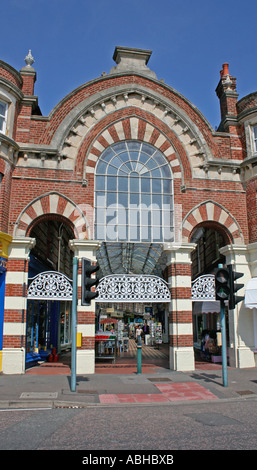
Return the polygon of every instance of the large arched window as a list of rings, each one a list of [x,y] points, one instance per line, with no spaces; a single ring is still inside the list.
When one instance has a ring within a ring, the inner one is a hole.
[[[96,168],[95,193],[95,238],[99,240],[112,241],[147,242],[173,241],[173,185],[171,168],[163,154],[151,145],[136,141],[125,141],[114,144],[106,149],[99,158]]]

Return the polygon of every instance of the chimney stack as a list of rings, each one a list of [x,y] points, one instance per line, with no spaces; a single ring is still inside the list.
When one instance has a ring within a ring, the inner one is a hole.
[[[218,85],[216,89],[216,93],[220,101],[221,118],[221,122],[218,130],[228,132],[231,125],[234,125],[234,123],[237,119],[237,101],[238,95],[236,91],[236,78],[231,76],[229,73],[229,63],[224,63],[220,72],[220,80]]]

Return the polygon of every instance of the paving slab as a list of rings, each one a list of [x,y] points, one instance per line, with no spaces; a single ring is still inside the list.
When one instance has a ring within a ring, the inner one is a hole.
[[[64,375],[41,375],[37,374],[11,375],[0,374],[0,408],[35,405],[58,406],[91,406],[95,406],[109,403],[124,404],[157,403],[169,404],[187,401],[200,400],[219,400],[223,399],[244,400],[257,400],[257,368],[241,369],[228,368],[228,387],[223,387],[222,370],[197,370],[185,372],[178,372],[163,368],[159,368],[149,374],[149,367],[146,373],[130,373],[127,368],[127,374],[110,374],[101,373],[76,375],[76,391],[71,391],[71,373]]]

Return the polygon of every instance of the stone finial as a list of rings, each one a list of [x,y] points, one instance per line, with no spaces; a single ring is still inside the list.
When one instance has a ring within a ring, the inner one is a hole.
[[[31,53],[31,51],[30,49],[28,54],[25,58],[26,67],[32,67],[33,62],[34,64],[34,59]]]
[[[110,74],[124,72],[135,72],[145,74],[150,76],[155,79],[157,78],[155,72],[151,71],[147,66],[149,60],[152,52],[148,50],[139,49],[117,46],[114,51],[113,60],[116,62],[117,66],[111,69]]]

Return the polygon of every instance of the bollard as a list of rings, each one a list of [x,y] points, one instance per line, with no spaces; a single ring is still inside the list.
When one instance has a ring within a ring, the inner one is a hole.
[[[137,351],[137,374],[141,374],[142,358],[142,353],[141,336],[139,340],[138,338]]]

